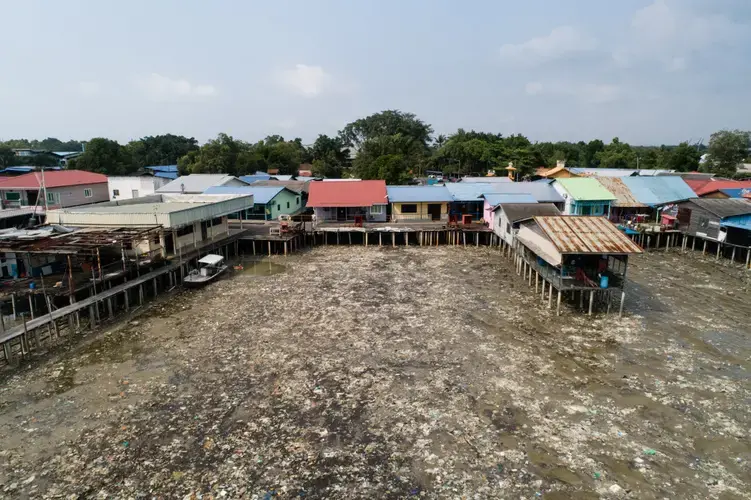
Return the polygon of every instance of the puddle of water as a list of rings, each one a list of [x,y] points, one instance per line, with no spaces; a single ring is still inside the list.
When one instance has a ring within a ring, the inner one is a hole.
[[[242,270],[235,267],[235,271],[244,274],[242,275],[261,276],[269,276],[286,272],[286,266],[268,261],[245,261],[235,265],[238,266],[242,266]]]

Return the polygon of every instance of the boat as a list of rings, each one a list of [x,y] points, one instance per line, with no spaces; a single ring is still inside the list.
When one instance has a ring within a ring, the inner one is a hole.
[[[228,269],[223,256],[214,254],[209,254],[197,261],[202,267],[193,270],[185,277],[184,282],[185,286],[192,288],[203,286],[215,280],[220,275]]]

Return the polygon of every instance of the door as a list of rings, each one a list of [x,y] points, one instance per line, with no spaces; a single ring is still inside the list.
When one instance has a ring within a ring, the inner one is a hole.
[[[346,208],[342,207],[338,208],[337,209],[337,221],[346,221]]]
[[[427,209],[428,213],[430,216],[431,220],[436,221],[440,221],[441,217],[441,204],[428,204]]]
[[[139,196],[139,190],[132,190],[132,198],[138,198]]]

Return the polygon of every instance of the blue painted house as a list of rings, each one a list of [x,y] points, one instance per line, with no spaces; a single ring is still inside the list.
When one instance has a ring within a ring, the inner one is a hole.
[[[236,194],[253,195],[254,207],[238,215],[242,220],[276,220],[280,214],[292,215],[301,211],[304,207],[301,194],[283,186],[216,186],[205,189],[204,194]]]

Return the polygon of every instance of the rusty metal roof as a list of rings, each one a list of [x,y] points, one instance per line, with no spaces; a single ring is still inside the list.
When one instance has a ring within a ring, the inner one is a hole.
[[[633,208],[640,207],[646,207],[646,205],[639,202],[630,189],[624,182],[622,178],[618,177],[603,177],[599,176],[595,179],[606,189],[613,194],[617,199],[611,204],[616,207],[629,207]]]
[[[561,254],[623,254],[642,253],[642,249],[630,239],[613,224],[603,217],[585,216],[539,216],[534,218],[535,223],[542,229],[545,235],[556,247]]]

